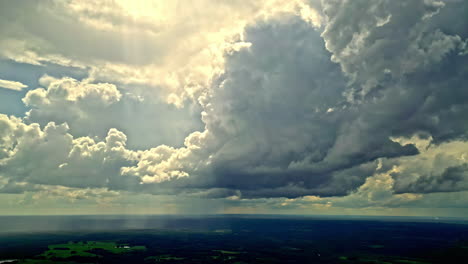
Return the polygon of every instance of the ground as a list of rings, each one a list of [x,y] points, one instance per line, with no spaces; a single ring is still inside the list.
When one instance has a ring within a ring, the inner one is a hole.
[[[281,219],[255,219],[227,218],[225,219],[198,219],[170,220],[171,228],[135,230],[115,230],[80,232],[44,232],[29,234],[16,234],[0,235],[0,260],[15,259],[12,263],[31,264],[91,263],[156,263],[177,264],[192,263],[265,264],[300,263],[383,264],[468,263],[468,225],[457,223],[408,222],[339,220]]]

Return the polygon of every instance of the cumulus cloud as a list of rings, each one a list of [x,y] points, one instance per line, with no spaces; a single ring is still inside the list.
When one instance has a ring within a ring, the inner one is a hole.
[[[140,181],[135,178],[125,178],[120,175],[120,168],[136,162],[138,154],[125,148],[126,136],[118,130],[110,129],[104,141],[98,142],[88,137],[75,138],[68,133],[68,127],[66,123],[59,125],[52,123],[47,124],[43,129],[35,123],[27,125],[17,118],[0,115],[0,173],[3,178],[18,182],[25,182],[33,184],[58,185],[80,188],[114,186],[119,189],[126,188],[131,189],[133,185],[137,185]]]
[[[29,91],[23,99],[25,105],[32,108],[26,115],[27,118],[35,121],[40,120],[58,120],[63,122],[68,120],[92,118],[89,113],[97,112],[101,109],[105,108],[119,101],[122,96],[120,92],[114,84],[104,83],[95,84],[86,82],[80,82],[71,78],[56,79],[46,75],[39,80],[40,84],[47,88],[40,88]],[[64,115],[57,118],[58,115]]]
[[[398,169],[391,174],[395,179],[395,190],[400,193],[421,193],[466,191],[468,187],[468,142],[464,141],[454,141],[438,144],[431,144],[432,138],[421,139],[415,136],[412,140],[421,141],[421,151],[420,155],[402,158],[394,161],[390,160],[389,163],[393,163]]]
[[[28,86],[20,82],[15,81],[7,80],[0,79],[0,88],[10,89],[11,90],[20,91],[23,89],[28,87]]]
[[[200,126],[200,122],[197,118],[197,107],[188,105],[185,109],[178,109],[154,98],[146,101],[143,96],[125,91],[113,84],[94,82],[90,79],[77,80],[69,77],[57,78],[45,75],[39,79],[40,88],[30,90],[21,101],[30,109],[26,114],[25,123],[37,123],[44,126],[51,122],[68,124],[70,128],[70,133],[76,136],[85,136],[105,138],[108,130],[113,127],[123,131],[130,137],[129,145],[134,148],[147,148],[154,145],[165,144],[176,146],[180,146],[184,138],[191,132]]]
[[[348,92],[351,101],[356,96],[360,97],[368,95],[372,91],[386,85],[386,81],[391,78],[398,79],[408,74],[429,70],[452,52],[461,52],[465,47],[465,42],[460,35],[445,33],[443,29],[430,23],[445,6],[444,2],[434,0],[428,1],[416,0],[394,1],[388,0],[370,1],[323,1],[324,12],[328,21],[322,35],[325,40],[327,49],[333,54],[332,59],[340,64],[344,73],[348,75],[356,86],[352,91]]]

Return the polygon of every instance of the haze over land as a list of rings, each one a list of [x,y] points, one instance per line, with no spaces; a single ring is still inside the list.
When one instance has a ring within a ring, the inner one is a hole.
[[[268,0],[236,1],[52,0],[0,0],[0,214],[229,214],[234,213],[441,216],[468,217],[468,0]]]

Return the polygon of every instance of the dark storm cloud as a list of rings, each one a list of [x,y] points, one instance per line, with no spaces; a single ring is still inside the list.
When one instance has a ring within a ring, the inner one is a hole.
[[[453,192],[464,191],[468,190],[468,164],[465,164],[457,166],[452,166],[445,169],[442,173],[438,174],[425,174],[421,175],[418,179],[410,183],[406,184],[401,184],[397,183],[394,190],[398,193],[421,193],[444,192]]]
[[[379,0],[370,2],[361,0],[353,1],[338,1],[324,1],[324,12],[329,20],[322,35],[325,39],[327,48],[333,55],[333,60],[339,63],[346,75],[348,75],[356,86],[354,90],[347,91],[351,100],[367,95],[374,90],[386,85],[386,80],[397,80],[409,73],[416,73],[426,69],[430,69],[437,64],[450,52],[459,50],[463,45],[463,39],[458,34],[446,34],[439,28],[431,24],[433,17],[440,15],[440,10],[444,8],[445,4],[439,1],[405,0],[401,1]]]
[[[307,195],[345,195],[359,186],[375,171],[376,166],[373,161],[382,157],[390,158],[418,154],[417,149],[412,145],[403,146],[390,140],[398,113],[379,112],[383,100],[360,105],[352,105],[346,102],[343,94],[347,88],[347,81],[337,64],[330,61],[330,53],[326,51],[320,33],[298,18],[290,17],[258,24],[247,29],[244,39],[252,44],[250,48],[228,55],[225,72],[216,83],[205,108],[204,121],[211,137],[202,148],[212,149],[209,165],[188,173],[192,176],[167,184],[184,188],[218,188],[240,190],[243,196],[251,198],[268,197],[295,197]]]
[[[463,164],[463,165],[451,167],[447,168],[441,175],[425,175],[417,180],[417,181],[411,184],[406,188],[406,192],[422,193],[439,192],[448,192],[463,191],[468,190],[468,164]]]
[[[455,140],[466,140],[468,123],[463,120],[468,114],[467,61],[464,33],[459,25],[451,31],[442,30],[449,27],[441,16],[461,14],[442,11],[448,4],[435,1],[376,1],[371,4],[367,1],[336,1],[324,4],[329,20],[322,35],[331,54],[323,48],[324,44],[316,31],[297,19],[261,23],[248,29],[245,40],[252,43],[251,47],[228,56],[225,73],[214,88],[204,119],[208,129],[218,141],[209,168],[200,172],[192,172],[194,184],[208,188],[227,188],[241,191],[247,197],[295,197],[307,195],[345,195],[359,186],[372,172],[357,172],[333,181],[336,175],[369,163],[378,158],[396,158],[418,154],[416,147],[410,144],[403,146],[389,138],[410,137],[416,133],[431,135],[434,144]],[[449,174],[442,175],[429,190],[458,190],[454,185],[444,184]],[[339,66],[352,82],[342,75]],[[337,65],[328,60],[332,55]],[[356,12],[365,6],[365,12]],[[416,186],[406,191],[416,191]],[[403,179],[404,175],[395,180]]]
[[[410,137],[415,134],[429,135],[435,145],[458,140],[460,145],[467,139],[468,125],[465,118],[468,114],[468,92],[467,85],[468,67],[466,18],[467,2],[413,1],[325,1],[324,5],[329,21],[322,35],[326,42],[327,49],[332,52],[334,61],[339,62],[344,72],[353,81],[346,93],[349,100],[362,105],[364,119],[373,119],[384,136],[401,137]],[[446,172],[431,174],[417,173],[422,178],[412,183],[410,188],[405,187],[411,174],[398,173],[395,184],[398,192],[456,191],[464,188],[463,177],[453,168],[447,168]],[[446,168],[446,164],[440,165],[435,158],[433,163],[426,166]],[[353,13],[349,10],[360,10]],[[451,159],[460,159],[455,156]]]

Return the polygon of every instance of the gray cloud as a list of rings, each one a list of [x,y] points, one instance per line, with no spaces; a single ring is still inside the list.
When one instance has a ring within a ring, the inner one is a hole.
[[[417,149],[412,145],[401,145],[391,140],[393,120],[397,114],[377,112],[380,102],[363,105],[351,105],[345,102],[343,94],[347,88],[346,81],[338,65],[330,61],[330,54],[325,49],[320,33],[298,18],[288,17],[281,20],[275,20],[253,26],[246,31],[245,40],[251,43],[250,47],[228,55],[224,74],[218,78],[211,91],[202,102],[204,108],[203,119],[207,129],[202,133],[194,133],[186,141],[187,149],[174,152],[184,157],[176,166],[173,154],[170,159],[177,170],[186,172],[191,176],[178,179],[164,185],[186,188],[218,188],[238,190],[246,197],[294,197],[312,194],[327,196],[334,195],[345,195],[359,186],[374,172],[376,165],[371,162],[382,157],[387,158],[418,154]],[[161,171],[150,172],[146,166],[132,172],[142,171],[146,176],[157,178]],[[153,164],[144,156],[145,164]],[[153,165],[161,164],[159,158]]]
[[[329,21],[322,35],[326,42],[327,49],[332,52],[334,61],[339,62],[344,72],[353,81],[346,93],[348,100],[360,105],[365,110],[364,119],[382,123],[377,126],[386,136],[397,137],[401,136],[410,137],[416,134],[428,136],[434,145],[429,152],[436,152],[435,148],[440,145],[440,155],[445,157],[443,164],[423,153],[412,158],[391,160],[397,164],[406,164],[409,160],[413,160],[412,165],[405,166],[402,172],[394,173],[396,192],[414,192],[455,191],[464,190],[463,169],[465,161],[452,154],[455,145],[463,146],[467,138],[468,125],[463,119],[468,113],[468,96],[466,86],[468,69],[466,52],[467,32],[463,25],[464,21],[462,11],[468,7],[466,2],[414,1],[375,1],[370,4],[364,1],[343,1],[333,2],[327,1],[324,5]],[[354,13],[347,10],[362,10]],[[429,170],[423,166],[429,166],[434,170]]]
[[[373,172],[359,172],[355,182],[331,181],[335,175],[382,157],[396,160],[400,157],[419,153],[413,144],[398,145],[389,138],[425,133],[431,136],[434,144],[455,140],[465,140],[468,128],[462,117],[467,115],[466,64],[464,32],[445,32],[444,20],[436,17],[451,14],[443,11],[445,4],[435,1],[378,1],[370,4],[358,1],[324,2],[329,21],[322,35],[334,61],[339,63],[344,72],[353,82],[349,85],[334,64],[328,61],[329,53],[316,48],[323,45],[318,37],[314,42],[315,31],[294,20],[280,24],[270,20],[265,26],[261,24],[247,30],[245,40],[252,43],[251,47],[227,58],[225,75],[221,77],[206,105],[204,120],[213,139],[204,147],[216,151],[210,157],[210,164],[209,179],[196,182],[211,187],[238,189],[248,197],[295,197],[309,194],[328,195],[344,195],[356,188]],[[410,188],[397,188],[398,192],[456,191],[465,189],[454,181],[454,176],[458,181],[462,180],[460,168],[446,168],[445,172],[412,183]],[[362,96],[360,100],[347,103],[350,94]],[[396,182],[397,186],[409,175],[401,173]],[[364,13],[349,11],[360,10],[365,5]],[[427,181],[432,183],[432,187],[424,187]],[[361,92],[355,93],[357,87]]]
[[[324,11],[328,18],[328,22],[322,35],[325,39],[327,48],[333,55],[332,59],[340,64],[344,73],[348,75],[355,85],[355,89],[348,92],[350,100],[368,95],[371,91],[387,85],[386,81],[390,79],[398,80],[408,74],[429,70],[451,52],[458,51],[464,47],[464,40],[457,34],[447,34],[431,23],[433,19],[445,6],[443,2],[434,0],[428,1],[419,0],[415,1],[393,1],[387,0],[371,1],[341,1],[323,1]]]
[[[450,192],[463,191],[468,190],[468,164],[463,164],[463,165],[446,168],[442,174],[438,175],[426,175],[420,178],[413,183],[412,183],[407,187],[406,192],[414,192],[418,193],[425,192]]]

